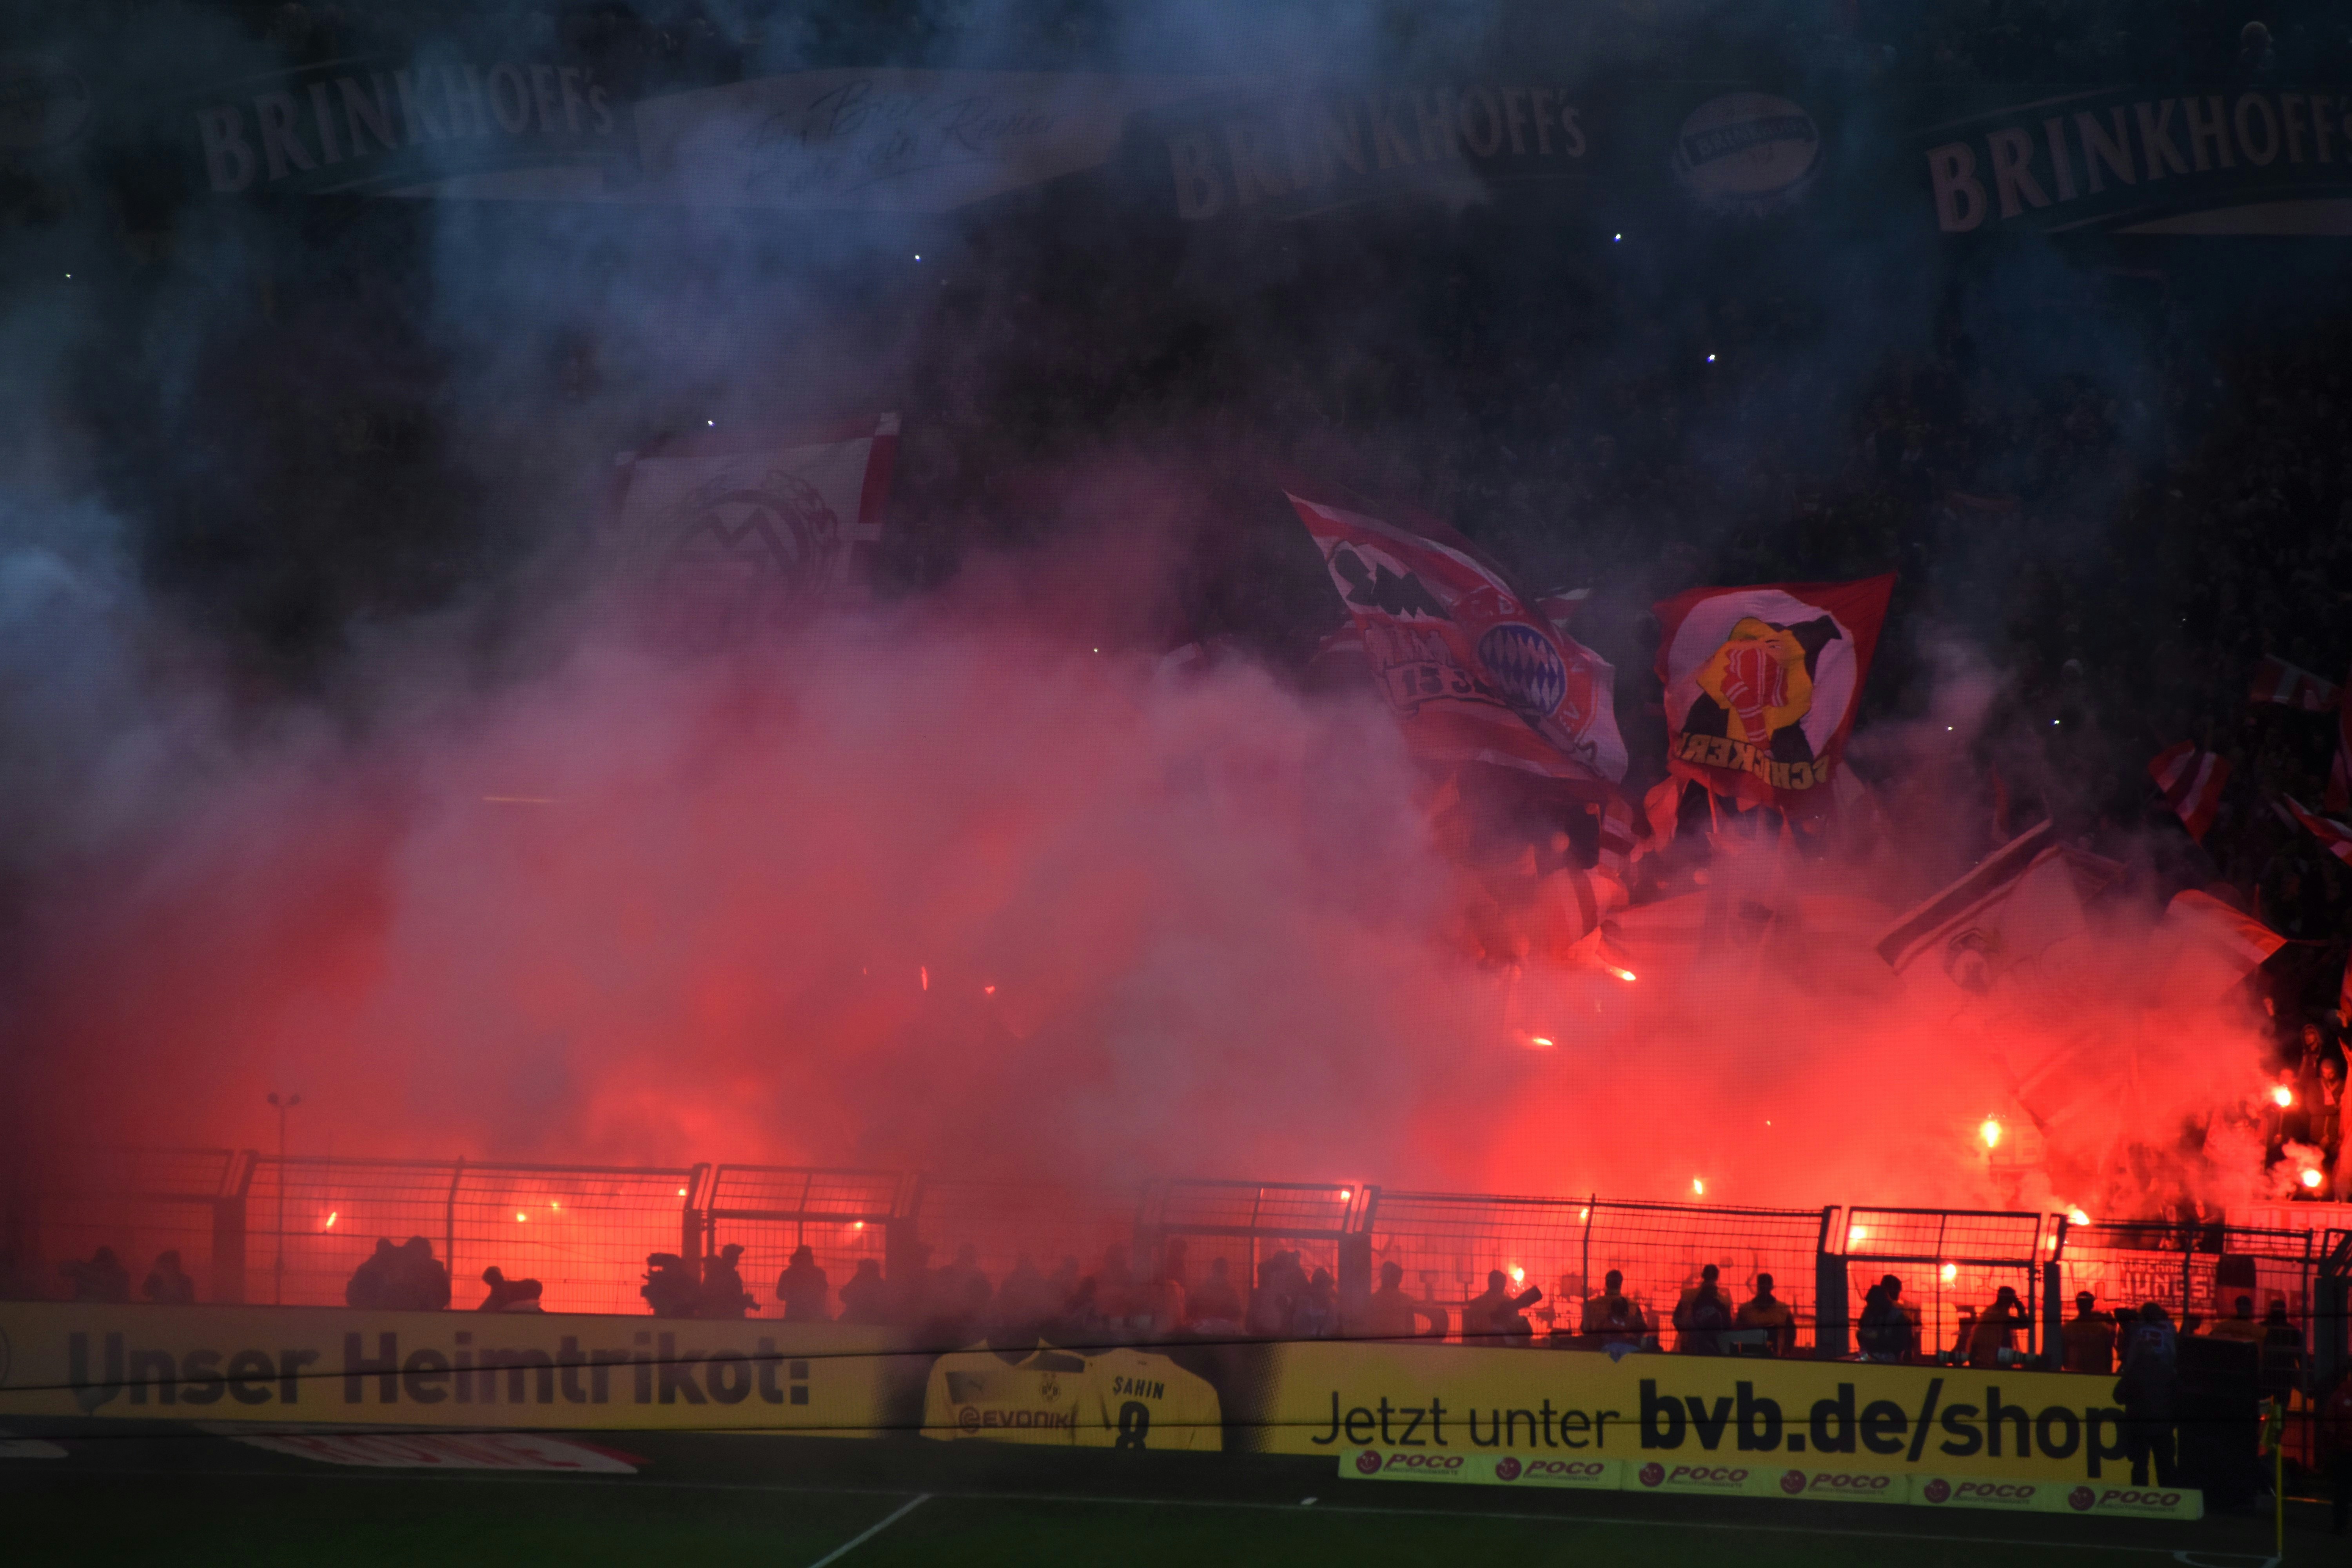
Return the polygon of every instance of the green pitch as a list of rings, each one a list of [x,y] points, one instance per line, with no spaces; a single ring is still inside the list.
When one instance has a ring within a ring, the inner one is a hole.
[[[2002,1568],[2114,1563],[2260,1564],[2271,1555],[2268,1518],[2221,1518],[2179,1525],[1936,1512],[1854,1505],[1514,1492],[1341,1480],[1329,1462],[1186,1455],[1146,1455],[675,1434],[615,1436],[608,1441],[644,1461],[638,1474],[592,1478],[474,1471],[432,1473],[334,1467],[255,1451],[205,1434],[154,1431],[64,1437],[64,1459],[0,1459],[0,1541],[12,1565],[169,1562],[176,1568],[402,1564],[656,1568],[681,1562],[756,1562],[782,1568],[939,1568],[941,1563],[1117,1564],[1123,1568],[1411,1564],[1465,1560],[1549,1563],[1833,1568],[2000,1563]],[[2291,1518],[2289,1561],[2328,1562],[2337,1548],[2318,1509]]]

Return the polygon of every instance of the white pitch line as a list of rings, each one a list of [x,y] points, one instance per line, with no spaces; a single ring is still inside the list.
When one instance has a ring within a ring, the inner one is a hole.
[[[874,1525],[810,1564],[810,1568],[825,1568],[846,1555],[855,1549],[885,1531],[930,1499],[930,1494],[919,1494]]]

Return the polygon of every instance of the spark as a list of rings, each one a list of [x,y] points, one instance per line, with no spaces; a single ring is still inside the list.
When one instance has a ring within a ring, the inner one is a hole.
[[[2292,1107],[2294,1099],[2293,1090],[2285,1085],[2280,1085],[2273,1088],[2270,1097],[2275,1105],[2281,1108]]]
[[[559,1201],[553,1200],[550,1200],[550,1206],[551,1211],[560,1211],[561,1205]]]
[[[2002,1124],[1995,1118],[1988,1116],[1979,1129],[1979,1135],[1989,1150],[1999,1147],[2003,1132]]]
[[[1706,357],[1706,363],[1714,364],[1717,361],[1717,356],[1713,353],[1709,353]]]
[[[919,263],[922,258],[919,252],[914,255],[914,260]]]
[[[688,1189],[681,1188],[677,1190],[677,1195],[682,1197],[688,1195]]]
[[[706,422],[707,426],[715,427],[715,419],[707,419]]]
[[[339,1211],[331,1211],[324,1223],[324,1228],[332,1228],[339,1216]]]
[[[862,1231],[865,1227],[865,1222],[860,1221],[853,1223],[853,1230]]]
[[[1706,1189],[1703,1179],[1698,1177],[1693,1177],[1692,1187],[1695,1194],[1704,1196]]]
[[[1622,239],[1622,233],[1616,233],[1612,235],[1612,243],[1620,243]]]
[[[1548,1037],[1538,1036],[1530,1036],[1530,1041],[1536,1047],[1551,1048],[1554,1045],[1554,1041]]]
[[[919,966],[919,973],[921,989],[928,991],[929,981],[927,966]]]
[[[516,1223],[527,1223],[527,1215],[523,1212],[518,1211],[515,1215]]]
[[[1633,984],[1637,978],[1633,972],[1603,963],[1602,967],[1623,983]]]
[[[1591,1211],[1589,1206],[1580,1210],[1580,1221],[1589,1220]]]
[[[1957,1277],[1957,1266],[1948,1262],[1941,1265],[1940,1277],[1944,1282],[1949,1283],[1955,1280]]]
[[[1524,1283],[1525,1272],[1523,1268],[1518,1266],[1513,1266],[1509,1270],[1509,1275],[1514,1284]]]
[[[1352,1189],[1343,1189],[1341,1195],[1343,1201],[1351,1199],[1352,1195]]]
[[[2067,1215],[2070,1224],[2080,1226],[2092,1224],[2091,1216],[2079,1207],[2069,1208]]]
[[[2322,1172],[2315,1167],[2304,1169],[2300,1174],[2300,1181],[2305,1187],[2314,1189],[2321,1185],[2324,1179]]]
[[[1852,1225],[1849,1230],[1848,1242],[1850,1247],[1864,1240],[1868,1235],[1867,1227],[1860,1225]]]

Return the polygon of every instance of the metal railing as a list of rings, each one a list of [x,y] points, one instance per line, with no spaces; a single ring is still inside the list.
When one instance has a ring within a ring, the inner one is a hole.
[[[2000,1347],[2031,1357],[2039,1353],[2042,1333],[2042,1266],[2057,1258],[2064,1236],[2062,1219],[2032,1211],[1963,1211],[1855,1206],[1847,1211],[1841,1242],[1853,1321],[1859,1326],[1869,1289],[1891,1275],[1903,1285],[1898,1300],[1916,1328],[1919,1354],[1968,1359],[1976,1350],[1976,1331],[2005,1286],[2013,1291],[2023,1320],[1990,1337],[2009,1342]]]

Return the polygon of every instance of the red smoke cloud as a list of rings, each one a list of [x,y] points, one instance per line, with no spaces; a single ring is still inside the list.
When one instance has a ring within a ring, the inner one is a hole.
[[[2130,1170],[2132,1141],[2170,1148],[2184,1118],[2251,1089],[2257,1040],[2220,1009],[2191,1029],[2147,1021],[2143,931],[2094,935],[2053,990],[1986,1014],[1921,1002],[1867,948],[1877,922],[1923,889],[1916,862],[1891,850],[1787,860],[1769,836],[1716,860],[1679,935],[1636,912],[1602,952],[1537,949],[1516,969],[1478,963],[1460,937],[1467,877],[1436,845],[1422,779],[1373,702],[1308,700],[1247,666],[1172,684],[1142,658],[1043,634],[1028,617],[921,606],[840,618],[730,658],[681,663],[593,639],[541,680],[437,707],[353,743],[310,732],[261,745],[159,835],[121,850],[49,909],[31,1002],[47,1127],[77,1142],[268,1142],[267,1091],[301,1091],[296,1146],[312,1152],[600,1161],[856,1163],[1073,1180],[1171,1173],[1366,1179],[1472,1189],[1678,1197],[1738,1202],[2145,1203],[2174,1174],[2217,1194],[2211,1172]],[[2007,1088],[2016,1070],[2089,1034],[2102,1041],[2077,1070],[2105,1075],[2138,1052],[2131,1091],[2089,1095],[2048,1142],[2046,1175],[1992,1170],[1977,1129],[1989,1113],[2027,1130]]]

